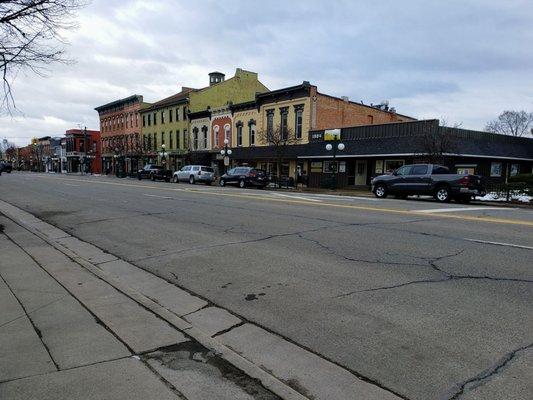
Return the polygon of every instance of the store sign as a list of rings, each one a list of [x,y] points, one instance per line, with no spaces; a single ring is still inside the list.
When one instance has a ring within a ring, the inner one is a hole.
[[[341,129],[328,129],[330,130],[325,130],[324,135],[324,140],[327,141],[340,140],[341,138]]]
[[[320,161],[314,161],[316,162],[311,162],[310,168],[310,172],[322,172],[322,167],[323,163]]]

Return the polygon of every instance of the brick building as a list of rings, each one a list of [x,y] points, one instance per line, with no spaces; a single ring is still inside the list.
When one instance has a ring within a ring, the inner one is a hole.
[[[114,101],[95,108],[99,115],[100,124],[102,155],[102,164],[101,169],[105,172],[121,174],[125,173],[130,174],[136,172],[139,167],[139,161],[141,157],[143,142],[142,144],[140,114],[140,110],[150,105],[143,102],[143,97],[139,95],[133,95],[126,98]]]
[[[99,131],[91,130],[71,129],[66,131],[65,135],[65,139],[67,166],[67,172],[72,173],[88,173],[99,174],[102,172],[101,151],[101,135]]]

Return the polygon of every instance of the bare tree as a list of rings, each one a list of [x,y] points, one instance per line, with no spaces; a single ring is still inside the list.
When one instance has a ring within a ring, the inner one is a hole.
[[[68,62],[64,57],[64,46],[65,42],[61,34],[65,31],[76,27],[74,19],[76,10],[85,5],[85,0],[0,0],[0,74],[2,78],[2,92],[0,106],[0,113],[10,112],[16,107],[12,90],[12,83],[19,71],[26,69],[43,76],[46,65],[57,62]]]
[[[488,122],[485,128],[486,131],[501,134],[519,137],[525,136],[530,133],[533,135],[533,112],[528,113],[523,110],[521,111],[505,111],[498,116],[498,118],[492,121]]]
[[[453,130],[458,128],[462,125],[459,123],[455,123],[450,128],[446,119],[442,118],[441,121],[440,126],[432,124],[427,124],[419,138],[419,143],[421,150],[420,154],[415,154],[415,157],[424,158],[431,164],[444,164],[448,154],[456,153],[457,148],[456,137],[453,133]]]
[[[5,159],[9,161],[10,161],[16,157],[17,149],[16,145],[8,140],[9,139],[5,138],[0,142],[0,159],[4,158]]]
[[[281,175],[282,164],[286,156],[289,146],[295,145],[300,143],[302,139],[296,137],[291,129],[287,127],[283,128],[278,124],[275,129],[261,131],[257,132],[259,142],[271,146],[274,152],[277,165],[278,174]],[[278,185],[281,186],[281,182],[278,178]]]

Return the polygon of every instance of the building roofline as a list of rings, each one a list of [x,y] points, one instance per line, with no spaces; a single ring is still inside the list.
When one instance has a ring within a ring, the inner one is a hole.
[[[101,106],[95,107],[95,111],[99,112],[104,110],[110,108],[129,102],[136,100],[141,103],[143,102],[143,97],[144,96],[135,94],[128,97],[110,102]]]
[[[374,110],[380,111],[391,114],[396,115],[414,120],[416,120],[416,118],[388,110],[383,110],[371,105],[365,104],[360,102],[356,102],[349,100],[344,100],[343,98],[323,93],[317,91],[317,95],[319,95],[331,98],[342,101],[345,101],[351,104],[362,106]]]

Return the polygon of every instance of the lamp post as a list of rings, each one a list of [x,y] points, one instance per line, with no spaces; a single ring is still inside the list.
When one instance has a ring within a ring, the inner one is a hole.
[[[342,143],[337,143],[339,139],[336,139],[331,143],[326,144],[326,150],[329,151],[333,151],[333,164],[330,168],[332,169],[333,176],[332,183],[332,190],[336,190],[337,182],[337,176],[338,170],[336,162],[336,158],[337,150],[339,151],[343,151],[345,149],[345,145]]]
[[[159,152],[159,155],[161,159],[161,163],[163,164],[164,167],[166,164],[166,159],[168,155],[168,154],[165,150],[166,147],[165,144],[162,144],[161,147],[161,152]]]
[[[225,174],[227,172],[227,168],[229,165],[229,157],[232,153],[232,150],[228,148],[229,141],[226,137],[226,139],[224,139],[224,149],[221,150],[220,153],[223,157],[224,163],[224,170]]]

